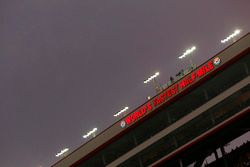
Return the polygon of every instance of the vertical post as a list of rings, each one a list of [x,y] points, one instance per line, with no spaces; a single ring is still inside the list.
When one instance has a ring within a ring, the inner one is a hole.
[[[136,137],[133,135],[133,137],[132,135],[135,146],[139,145],[138,144]]]
[[[193,67],[193,62],[191,58],[189,58],[189,62],[191,67]]]
[[[174,135],[173,138],[175,147],[178,147],[178,144],[176,139]]]
[[[162,87],[160,85],[156,80],[154,77],[153,82],[153,84],[155,88],[157,94],[158,93],[162,91]]]
[[[206,100],[210,99],[209,98],[206,88],[205,90],[204,88],[203,92]]]
[[[222,156],[224,164],[225,167],[228,167],[227,161],[225,155],[226,155],[225,150],[223,145],[222,147],[220,147],[222,154]]]
[[[212,124],[214,125],[215,124],[215,120],[214,116],[211,111],[209,111],[209,115],[211,120],[212,120]]]
[[[140,156],[137,158],[139,159],[139,163],[140,167],[143,167],[143,164]]]
[[[246,63],[244,63],[244,68],[247,75],[249,75],[249,70]]]
[[[216,148],[214,151],[216,161],[217,160],[219,159],[219,158]]]
[[[102,157],[102,161],[104,165],[104,167],[107,163],[106,164],[106,160],[103,154]]]
[[[178,159],[180,167],[183,167],[183,163],[181,159]]]
[[[166,112],[167,116],[167,120],[169,124],[172,122],[170,117],[169,112]]]

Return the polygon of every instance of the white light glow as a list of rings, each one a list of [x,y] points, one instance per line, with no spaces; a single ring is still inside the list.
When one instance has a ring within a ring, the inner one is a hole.
[[[123,113],[129,109],[129,107],[124,107],[124,108],[112,116],[116,117]]]
[[[177,58],[181,59],[184,58],[188,55],[192,53],[192,52],[196,50],[196,46],[192,46],[192,47],[186,50],[182,55]]]
[[[144,80],[144,84],[148,83],[149,82],[158,76],[159,76],[159,74],[161,73],[157,72],[155,74],[151,76],[146,80]]]
[[[227,42],[236,36],[240,34],[241,30],[240,29],[236,29],[234,32],[224,39],[220,41],[222,42],[220,43],[226,43]]]
[[[97,128],[92,128],[94,129],[90,131],[85,135],[83,135],[83,138],[87,138],[92,135],[97,131]]]
[[[61,156],[70,150],[68,149],[70,148],[66,148],[60,151],[60,152],[56,154],[56,157],[60,157]]]

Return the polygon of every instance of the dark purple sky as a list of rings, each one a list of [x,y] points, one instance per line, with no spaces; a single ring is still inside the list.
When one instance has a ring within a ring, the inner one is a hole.
[[[30,0],[0,0],[0,132],[0,167],[47,167],[57,161],[55,154],[63,148],[68,146],[71,150],[76,148],[85,142],[81,135],[96,126],[102,130],[114,122],[113,114],[121,109],[124,105],[128,105],[132,109],[144,102],[147,95],[154,95],[154,91],[151,86],[143,85],[143,79],[157,71],[161,73],[159,80],[161,84],[166,83],[171,75],[175,75],[183,65],[177,58],[188,47],[194,45],[198,48],[193,57],[193,61],[198,64],[203,62],[225,47],[219,41],[232,32],[236,27],[243,30],[242,35],[250,31],[250,0],[211,0],[207,1],[195,0],[184,1],[179,0]]]

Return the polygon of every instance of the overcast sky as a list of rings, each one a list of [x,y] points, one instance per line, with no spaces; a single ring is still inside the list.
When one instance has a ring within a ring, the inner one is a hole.
[[[102,130],[116,121],[112,115],[127,105],[132,109],[144,102],[147,96],[156,94],[151,86],[142,84],[144,79],[155,72],[160,71],[159,82],[162,84],[166,83],[171,75],[175,75],[188,61],[181,62],[176,58],[183,53],[185,49],[193,45],[197,45],[197,50],[193,56],[193,62],[200,64],[227,46],[220,44],[220,40],[239,28],[243,30],[241,35],[250,31],[250,0],[191,0],[187,1],[181,0],[21,0],[0,0],[0,132],[0,167],[47,167],[56,162],[55,154],[63,148],[68,147],[72,150],[78,147],[86,141],[81,136],[95,126]]]

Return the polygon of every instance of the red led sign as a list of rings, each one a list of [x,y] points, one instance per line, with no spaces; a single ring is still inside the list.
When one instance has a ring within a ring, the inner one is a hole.
[[[176,84],[174,85],[161,93],[161,94],[153,99],[154,108],[155,107],[156,107],[163,103],[164,102],[169,98],[170,98],[179,92],[178,85],[179,84]]]
[[[147,111],[151,111],[152,109],[151,103],[149,101],[147,104],[141,107],[136,111],[127,117],[125,119],[126,124],[128,125],[134,122],[143,116]]]
[[[122,122],[123,126],[121,127],[125,127],[125,124],[128,125],[132,124],[133,123],[145,115],[146,113],[151,111],[171,98],[175,95],[179,93],[179,92],[195,82],[198,79],[202,77],[214,69],[214,64],[216,65],[212,60],[207,63],[190,74],[185,77],[180,81],[162,92],[161,94],[155,97],[137,110],[125,118],[125,122],[123,120]]]
[[[213,61],[209,61],[209,62],[201,67],[197,70],[192,73],[186,77],[179,83],[179,87],[182,89],[183,89],[194,82],[197,78],[201,78],[202,77],[209,72],[214,69]]]

